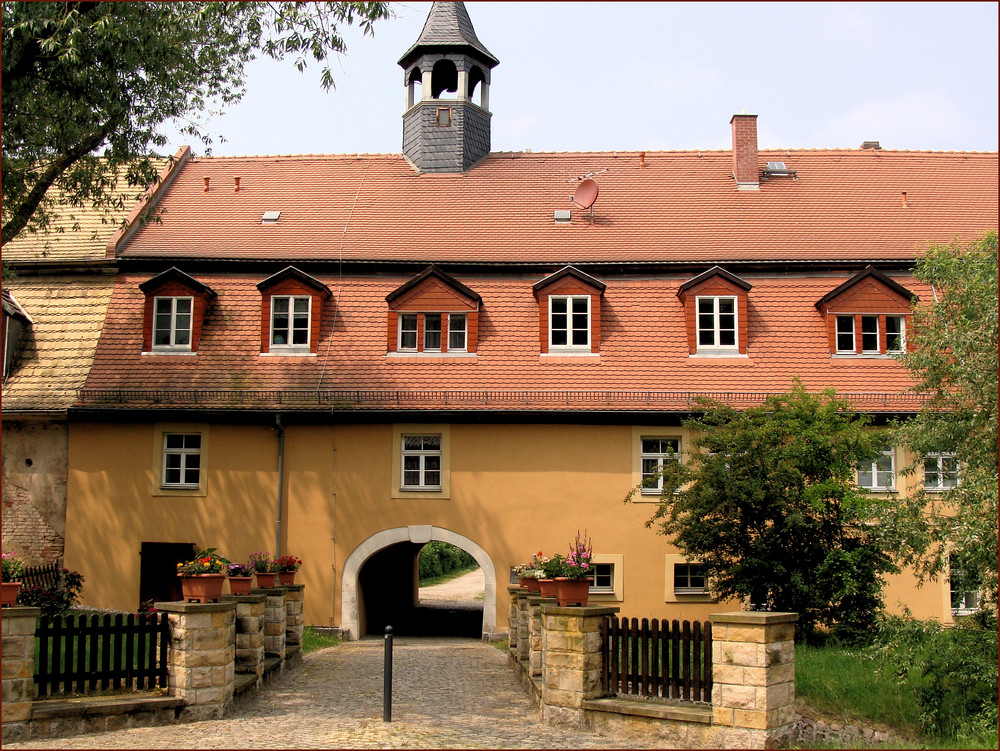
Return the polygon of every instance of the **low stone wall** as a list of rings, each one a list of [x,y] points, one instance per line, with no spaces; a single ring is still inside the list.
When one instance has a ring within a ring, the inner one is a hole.
[[[663,740],[664,747],[707,748],[779,748],[792,740],[795,731],[794,690],[794,625],[798,615],[790,613],[740,612],[713,614],[713,692],[711,705],[633,697],[604,696],[601,680],[602,661],[600,627],[604,618],[619,611],[613,607],[558,607],[550,600],[517,587],[511,587],[509,662],[536,705],[544,723],[622,734],[640,732]]]
[[[169,615],[170,641],[168,645],[168,683],[167,690],[102,696],[34,700],[34,680],[35,620],[41,609],[18,607],[0,610],[3,638],[2,741],[9,742],[20,740],[64,737],[92,732],[220,718],[255,696],[270,677],[301,662],[304,585],[284,585],[270,589],[253,590],[249,596],[224,596],[220,603],[198,604],[179,602],[156,603],[156,609]]]

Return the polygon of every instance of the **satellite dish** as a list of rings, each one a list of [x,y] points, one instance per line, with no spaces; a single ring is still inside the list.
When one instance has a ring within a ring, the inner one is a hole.
[[[591,207],[597,199],[599,192],[599,185],[592,179],[585,179],[578,186],[572,199],[572,203],[578,207],[585,210]]]

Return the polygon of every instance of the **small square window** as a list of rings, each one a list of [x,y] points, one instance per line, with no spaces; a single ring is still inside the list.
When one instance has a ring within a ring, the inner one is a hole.
[[[705,567],[699,564],[681,563],[674,565],[674,594],[707,594],[707,589]]]
[[[590,296],[550,296],[549,301],[549,342],[550,350],[558,349],[571,350],[590,349]]]
[[[201,464],[201,434],[178,434],[166,433],[163,437],[163,466],[161,480],[161,487],[194,488],[199,487]]]
[[[615,564],[611,563],[594,563],[594,582],[589,590],[594,593],[614,593]]]
[[[271,349],[290,348],[308,348],[310,343],[310,326],[311,296],[275,296],[271,298],[272,304],[271,327]]]
[[[954,454],[946,453],[932,453],[924,457],[924,486],[926,491],[944,491],[953,489],[959,486],[960,482],[959,472],[960,468],[958,459]]]
[[[452,112],[450,107],[437,107],[436,114],[437,126],[442,127],[449,127],[451,124],[451,118]]]
[[[442,463],[441,435],[419,435],[403,434],[402,439],[402,466],[401,488],[405,490],[440,490]]]
[[[180,350],[190,350],[191,346],[193,311],[193,297],[157,297],[154,301],[154,316],[153,349]]]
[[[661,492],[663,487],[662,471],[667,461],[680,461],[680,438],[652,437],[641,437],[641,480],[642,494],[657,494]]]
[[[699,350],[738,350],[737,325],[737,298],[728,296],[697,297],[697,341]]]
[[[882,450],[880,454],[874,461],[859,463],[857,467],[858,477],[858,484],[861,488],[873,491],[893,491],[895,487],[895,480],[894,463],[895,455],[892,447],[887,447]]]

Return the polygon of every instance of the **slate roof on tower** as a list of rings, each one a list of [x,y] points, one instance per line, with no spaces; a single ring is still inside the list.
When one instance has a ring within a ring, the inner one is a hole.
[[[491,54],[478,38],[464,2],[434,2],[430,10],[420,35],[415,43],[399,60],[398,64],[405,67],[417,55],[420,48],[432,48],[462,46],[472,47],[483,56],[485,62],[491,67],[496,66],[500,61]]]

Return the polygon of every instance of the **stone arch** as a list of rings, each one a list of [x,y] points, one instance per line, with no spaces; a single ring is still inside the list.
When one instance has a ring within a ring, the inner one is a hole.
[[[482,631],[484,635],[494,633],[496,625],[496,572],[491,559],[484,549],[473,541],[453,531],[428,525],[414,525],[385,530],[374,534],[359,545],[350,555],[345,562],[341,579],[341,630],[347,640],[353,640],[359,637],[358,579],[361,567],[375,553],[394,544],[408,542],[419,544],[436,541],[452,544],[471,554],[483,571],[485,582]]]

